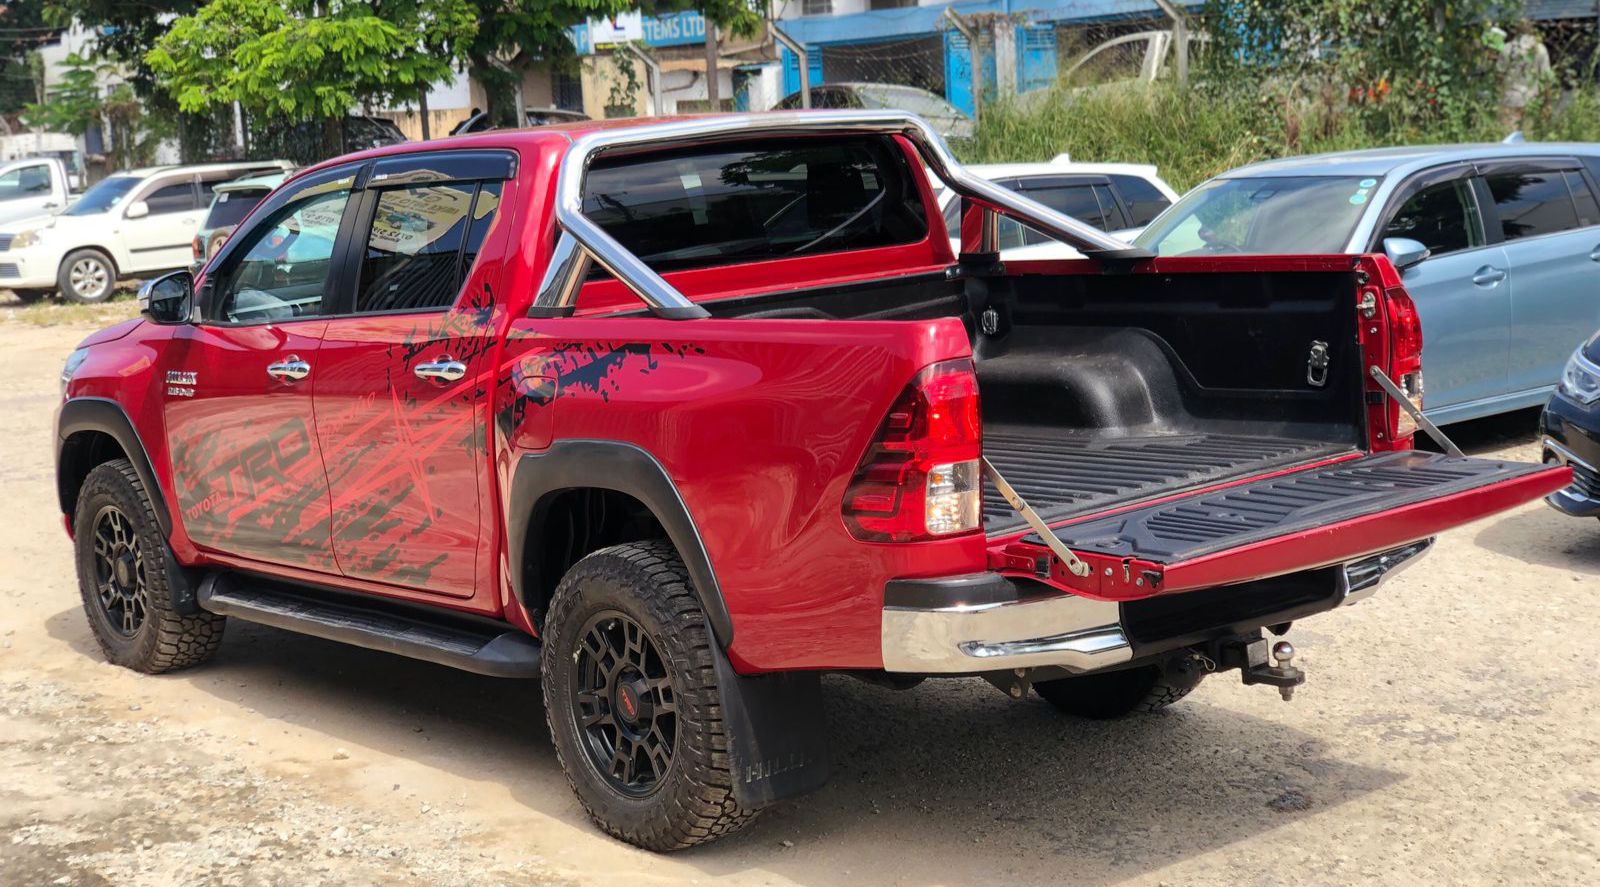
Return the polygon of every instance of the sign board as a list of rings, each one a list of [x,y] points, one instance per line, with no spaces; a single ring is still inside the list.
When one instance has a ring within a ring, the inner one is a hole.
[[[609,17],[588,20],[588,27],[591,46],[596,47],[639,41],[644,39],[643,15],[639,12],[628,12]]]
[[[679,13],[645,17],[638,13],[625,14],[615,19],[591,19],[588,24],[571,28],[569,34],[579,55],[590,55],[598,48],[623,42],[636,41],[650,47],[661,47],[700,44],[704,42],[706,25],[704,17],[697,11],[690,10]],[[621,25],[630,18],[634,29],[631,37],[617,36],[625,30]]]

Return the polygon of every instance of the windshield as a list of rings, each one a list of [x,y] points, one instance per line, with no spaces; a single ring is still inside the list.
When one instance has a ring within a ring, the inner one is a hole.
[[[1373,177],[1300,176],[1291,177],[1216,179],[1199,186],[1162,214],[1135,240],[1135,244],[1163,256],[1226,254],[1335,254],[1345,252],[1349,239],[1380,179]]]
[[[63,213],[69,216],[78,216],[103,213],[118,205],[143,179],[133,176],[112,176],[101,181],[90,188]]]
[[[857,88],[858,93],[868,107],[906,111],[924,117],[942,119],[960,118],[964,115],[952,105],[934,94],[911,88],[879,85],[865,85]]]

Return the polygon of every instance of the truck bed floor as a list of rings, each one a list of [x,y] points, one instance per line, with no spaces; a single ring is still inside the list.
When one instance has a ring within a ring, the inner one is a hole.
[[[1112,505],[1139,501],[1171,491],[1222,481],[1307,462],[1350,451],[1350,445],[1306,440],[1199,432],[1108,437],[1104,432],[1059,431],[986,426],[983,441],[985,456],[1046,521],[1093,511]],[[992,534],[1023,526],[1023,522],[993,486],[985,484],[983,501],[986,532]]]

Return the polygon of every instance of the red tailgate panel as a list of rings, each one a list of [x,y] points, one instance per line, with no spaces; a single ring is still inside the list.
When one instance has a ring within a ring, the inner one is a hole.
[[[1074,589],[1099,597],[1125,599],[1225,585],[1344,562],[1430,536],[1538,498],[1571,483],[1568,468],[1411,451],[1385,453],[1167,501],[1101,518],[1091,518],[1054,529],[1056,536],[1099,568],[1090,578],[1093,587]],[[1022,544],[1044,546],[1036,535],[1023,538]],[[1128,564],[1132,569],[1104,569],[1108,564]]]

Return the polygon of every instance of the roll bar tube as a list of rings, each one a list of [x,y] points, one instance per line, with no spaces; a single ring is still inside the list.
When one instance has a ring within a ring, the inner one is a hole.
[[[591,261],[617,278],[658,317],[693,320],[710,314],[686,297],[583,213],[583,185],[592,162],[601,155],[639,153],[666,147],[692,146],[758,138],[800,135],[897,135],[905,137],[916,149],[924,164],[952,191],[992,213],[1000,213],[1096,258],[1130,260],[1148,258],[1151,254],[1113,238],[1088,225],[972,174],[956,160],[939,134],[922,118],[899,111],[797,111],[670,121],[620,129],[591,131],[575,139],[563,158],[557,177],[555,203],[559,238],[529,315],[548,317],[571,315]]]

